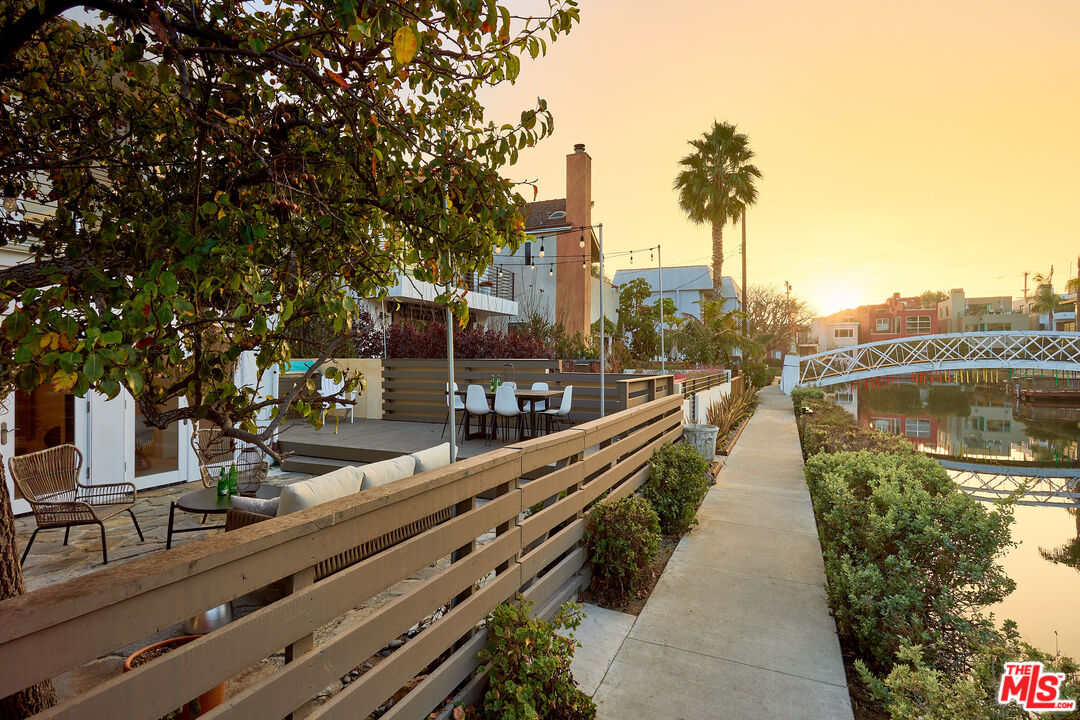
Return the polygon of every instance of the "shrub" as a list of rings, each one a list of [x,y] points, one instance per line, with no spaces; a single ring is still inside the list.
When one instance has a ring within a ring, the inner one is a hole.
[[[792,391],[790,396],[794,407],[797,413],[806,407],[810,400],[825,400],[825,393],[821,388],[813,387],[795,387]]]
[[[520,604],[504,603],[495,608],[487,622],[488,646],[478,654],[481,660],[490,664],[489,685],[483,700],[483,715],[489,720],[534,720],[540,718],[558,720],[590,720],[596,716],[596,705],[575,684],[570,669],[576,644],[572,631],[578,627],[584,615],[580,605],[567,603],[551,623],[532,617],[528,614],[529,603],[521,600]]]
[[[1005,574],[999,561],[1006,549],[1012,546],[1009,529],[1011,514],[1007,507],[989,511],[957,488],[937,461],[918,454],[886,454],[869,451],[814,455],[806,464],[806,478],[811,491],[828,581],[827,592],[841,639],[874,671],[889,672],[901,646],[919,644],[934,667],[946,672],[963,672],[976,649],[993,637],[993,626],[978,612],[982,607],[1000,602],[1016,585]]]
[[[687,532],[696,522],[696,508],[708,489],[707,465],[700,455],[687,443],[667,443],[658,450],[649,460],[650,474],[641,494],[650,502],[658,517],[662,531],[668,534],[681,534]]]
[[[747,380],[756,388],[763,388],[771,385],[776,375],[776,371],[763,362],[752,362],[746,364],[744,368],[744,374]]]
[[[752,415],[757,403],[756,391],[751,385],[743,383],[737,391],[733,385],[732,391],[709,405],[706,411],[706,420],[708,424],[717,426],[719,430],[716,439],[716,448],[718,452],[722,449],[730,433],[746,418]]]
[[[804,398],[804,406],[811,412],[800,415],[798,419],[804,457],[809,458],[819,453],[866,450],[902,454],[918,454],[917,449],[905,439],[899,436],[860,426],[848,412],[834,403],[822,400]]]
[[[613,604],[626,604],[644,588],[649,576],[649,568],[658,547],[660,538],[659,518],[648,501],[636,495],[614,503],[599,503],[589,514],[585,538],[590,558],[593,564],[593,590],[600,597]]]

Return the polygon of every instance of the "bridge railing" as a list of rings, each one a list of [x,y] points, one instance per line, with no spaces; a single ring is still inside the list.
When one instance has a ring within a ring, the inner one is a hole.
[[[939,334],[905,337],[835,349],[799,358],[798,385],[831,384],[893,374],[958,369],[1054,369],[1068,371],[1080,371],[1080,334],[1052,331],[999,331]]]

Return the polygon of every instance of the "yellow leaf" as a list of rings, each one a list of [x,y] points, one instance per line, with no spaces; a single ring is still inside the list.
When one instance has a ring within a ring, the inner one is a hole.
[[[45,350],[52,348],[59,349],[59,335],[55,332],[48,332],[41,337],[40,342],[40,349]]]
[[[418,49],[418,39],[415,33],[410,26],[405,25],[398,29],[395,33],[393,40],[392,53],[395,61],[399,64],[404,65],[411,61],[417,53]]]
[[[77,378],[77,373],[69,373],[61,369],[54,374],[51,379],[51,383],[54,391],[59,392],[71,389],[75,385]]]

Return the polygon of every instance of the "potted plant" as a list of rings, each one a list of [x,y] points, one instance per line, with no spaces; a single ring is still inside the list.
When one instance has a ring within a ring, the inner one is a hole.
[[[164,716],[164,720],[191,720],[219,705],[225,700],[225,681]],[[138,650],[124,660],[123,671],[127,672],[182,646],[202,636],[200,635],[185,635],[154,643]]]

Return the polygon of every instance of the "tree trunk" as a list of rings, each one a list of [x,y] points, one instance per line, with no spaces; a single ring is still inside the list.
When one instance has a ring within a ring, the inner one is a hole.
[[[11,499],[8,493],[3,465],[3,457],[0,455],[0,601],[26,593],[16,539],[15,524]],[[0,698],[0,718],[22,720],[54,705],[57,699],[51,682],[45,681],[4,698]]]
[[[722,300],[722,276],[723,254],[723,225],[715,222],[712,223],[712,261],[713,283],[715,299]]]

